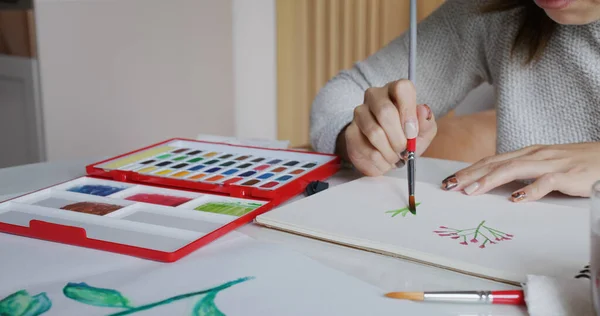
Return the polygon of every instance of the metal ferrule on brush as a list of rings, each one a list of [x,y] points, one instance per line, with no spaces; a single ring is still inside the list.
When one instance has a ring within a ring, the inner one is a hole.
[[[463,303],[493,303],[493,294],[489,291],[461,291],[449,293],[450,292],[428,292],[424,293],[424,300],[427,301],[454,302]]]
[[[408,152],[408,155],[407,162],[409,170],[408,171],[408,179],[409,191],[409,195],[414,195],[414,187],[415,167],[415,156],[414,152]]]

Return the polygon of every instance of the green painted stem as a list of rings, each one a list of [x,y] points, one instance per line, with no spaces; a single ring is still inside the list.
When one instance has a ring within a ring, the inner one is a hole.
[[[483,226],[489,230],[492,230],[500,234],[506,235],[507,234],[503,232],[492,228],[490,228],[486,226]]]
[[[476,239],[480,229],[483,225],[485,222],[485,220],[481,222],[476,229],[475,233],[473,238]]]
[[[237,284],[248,280],[253,278],[251,277],[246,277],[231,281],[216,287],[209,289],[201,291],[184,294],[165,299],[157,302],[129,309],[116,313],[111,314],[108,316],[114,316],[127,315],[146,310],[162,305],[168,304],[173,302],[191,297],[208,293],[213,291],[218,292]]]
[[[485,239],[486,237],[486,241],[491,241],[491,239],[482,233],[479,234],[484,237]]]

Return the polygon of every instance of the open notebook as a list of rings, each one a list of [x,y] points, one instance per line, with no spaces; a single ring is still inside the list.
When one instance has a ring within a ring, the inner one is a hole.
[[[447,192],[429,183],[417,182],[418,214],[414,215],[407,210],[407,180],[382,176],[374,178],[366,177],[330,189],[271,211],[257,217],[256,222],[264,226],[370,251],[404,258],[472,275],[512,284],[525,283],[527,274],[533,274],[571,278],[589,262],[589,222],[587,209],[552,205],[543,202],[513,203],[502,197],[493,195],[467,196],[459,192]]]

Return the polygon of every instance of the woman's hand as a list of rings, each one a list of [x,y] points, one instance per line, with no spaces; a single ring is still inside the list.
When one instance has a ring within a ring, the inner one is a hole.
[[[376,176],[384,174],[396,165],[399,161],[404,159],[401,154],[406,148],[407,138],[416,138],[416,152],[417,156],[425,151],[436,134],[437,128],[431,109],[426,105],[416,105],[416,94],[413,84],[408,80],[399,80],[388,84],[384,87],[367,89],[364,99],[364,103],[355,108],[353,120],[338,137],[338,151],[356,167],[362,173],[369,176]]]
[[[513,202],[538,200],[554,190],[572,196],[589,197],[591,193],[591,187],[600,177],[600,142],[559,145],[540,145],[532,146],[516,151],[485,158],[467,168],[463,169],[443,180],[442,189],[455,191],[462,190],[469,195],[480,195],[503,184],[516,180],[537,179],[532,183],[518,190],[510,196]]]

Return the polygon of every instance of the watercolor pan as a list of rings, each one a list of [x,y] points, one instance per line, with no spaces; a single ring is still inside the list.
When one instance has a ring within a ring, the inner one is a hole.
[[[286,181],[292,178],[294,176],[289,175],[286,175],[282,176],[276,179],[276,181]]]
[[[230,169],[223,172],[222,174],[227,175],[231,175],[236,173],[240,170],[238,169],[237,169],[233,168],[235,169]]]
[[[201,165],[197,165],[188,169],[190,171],[197,171],[202,169],[206,167],[207,166]]]
[[[273,176],[275,174],[273,173],[264,173],[258,176],[257,177],[257,178],[262,180],[267,179]]]
[[[318,180],[323,181],[339,170],[340,160],[337,156],[311,152],[253,147],[176,138],[155,144],[86,166],[87,175],[0,203],[0,232],[57,242],[164,262],[174,262],[249,222],[257,216],[303,192],[306,184]]]
[[[247,171],[239,175],[241,177],[249,177],[257,173],[255,172],[257,171]]]
[[[190,163],[196,163],[203,160],[204,159],[200,157],[196,157],[196,158],[191,159],[186,162]]]
[[[230,166],[236,163],[235,161],[228,161],[226,162],[219,165],[220,166]]]
[[[285,171],[288,168],[282,167],[277,167],[272,170],[270,171],[273,172],[277,173]]]

